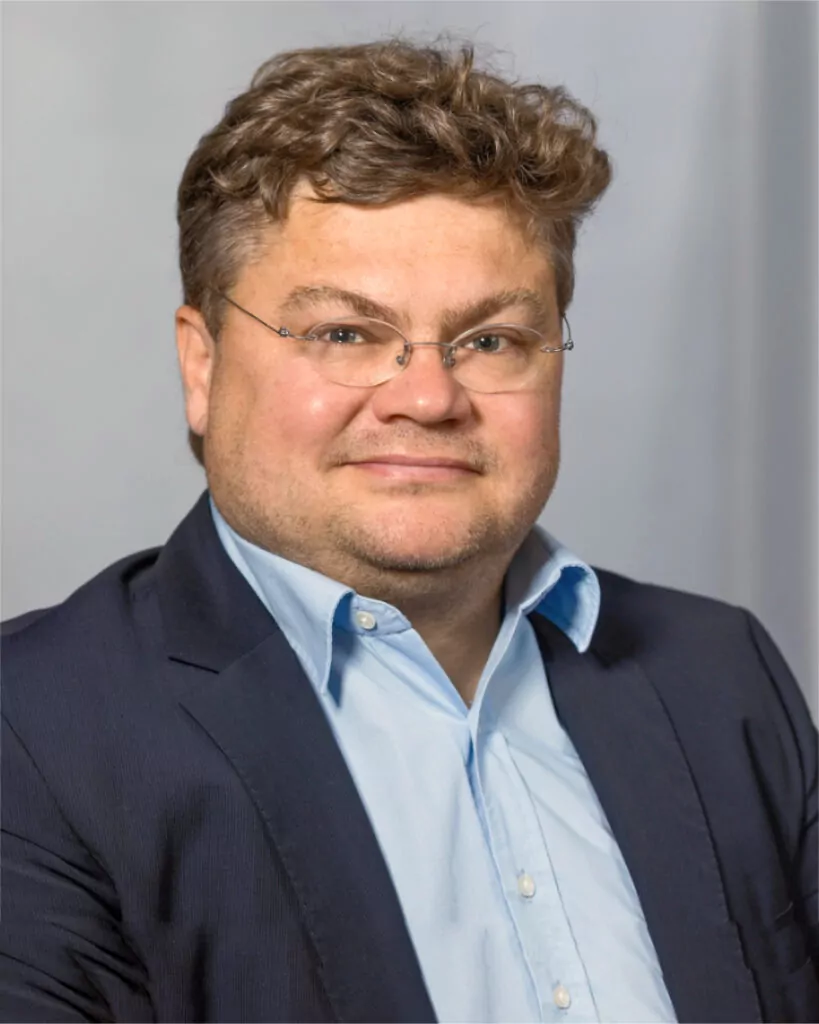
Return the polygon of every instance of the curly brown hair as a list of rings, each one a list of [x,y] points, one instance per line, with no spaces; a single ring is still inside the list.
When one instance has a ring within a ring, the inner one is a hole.
[[[474,49],[471,44],[449,49],[390,39],[367,44],[296,50],[277,55],[260,66],[247,90],[228,103],[222,120],[202,138],[187,164],[179,186],[177,212],[184,301],[199,309],[215,338],[225,310],[216,292],[230,290],[244,264],[257,252],[265,225],[285,220],[296,183],[308,182],[320,200],[375,206],[427,194],[499,199],[547,249],[555,271],[559,312],[564,314],[574,290],[573,257],[578,226],[608,186],[612,172],[607,154],[596,145],[596,118],[563,88],[514,83],[474,66]],[[195,455],[202,460],[198,439],[190,438]]]

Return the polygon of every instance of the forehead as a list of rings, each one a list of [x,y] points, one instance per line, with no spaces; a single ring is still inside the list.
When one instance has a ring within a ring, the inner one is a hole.
[[[546,248],[526,235],[520,223],[499,202],[469,201],[437,194],[379,206],[357,206],[344,203],[321,203],[304,194],[295,194],[286,221],[265,228],[261,256],[247,271],[248,285],[256,283],[279,294],[305,284],[325,284],[370,293],[382,301],[406,301],[409,292],[416,301],[467,301],[485,293],[529,287],[550,295],[554,289],[553,272]]]

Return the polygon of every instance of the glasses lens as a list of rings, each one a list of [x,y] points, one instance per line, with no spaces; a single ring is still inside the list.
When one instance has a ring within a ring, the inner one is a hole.
[[[525,385],[535,373],[541,356],[539,351],[547,342],[539,332],[521,325],[494,325],[476,331],[459,339],[455,355],[453,372],[457,380],[470,390],[488,393],[517,389]]]
[[[401,367],[399,360],[404,351],[405,341],[395,328],[382,322],[365,318],[347,318],[318,325],[309,332],[310,345],[308,352],[320,372],[328,379],[334,382],[353,386],[369,386],[384,382],[396,374]]]

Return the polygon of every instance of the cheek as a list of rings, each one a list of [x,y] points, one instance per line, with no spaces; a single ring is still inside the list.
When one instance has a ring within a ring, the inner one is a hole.
[[[233,436],[233,451],[242,450],[266,474],[281,466],[297,463],[303,471],[319,464],[323,452],[328,449],[354,413],[352,402],[355,392],[330,386],[296,364],[285,368],[280,365],[238,369],[227,375],[220,392],[221,422]]]
[[[342,411],[332,399],[315,388],[299,388],[291,385],[271,389],[268,405],[268,418],[279,436],[280,444],[296,457],[308,451],[319,452],[331,444],[333,439],[343,427],[345,419]]]
[[[508,406],[502,427],[496,436],[503,439],[498,446],[506,465],[513,472],[529,472],[533,464],[553,460],[558,447],[559,407],[559,393],[540,393],[534,394],[518,394]]]

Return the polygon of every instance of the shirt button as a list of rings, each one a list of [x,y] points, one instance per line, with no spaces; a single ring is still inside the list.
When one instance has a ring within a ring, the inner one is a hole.
[[[533,878],[525,872],[518,875],[518,890],[521,895],[526,898],[531,898],[535,895],[536,889],[536,885]]]
[[[560,1009],[568,1009],[571,1004],[571,996],[567,988],[560,984],[553,991],[553,1000],[556,1006]]]
[[[355,620],[358,626],[365,630],[370,631],[376,628],[377,622],[375,617],[371,613],[364,611],[359,611],[355,613]]]

